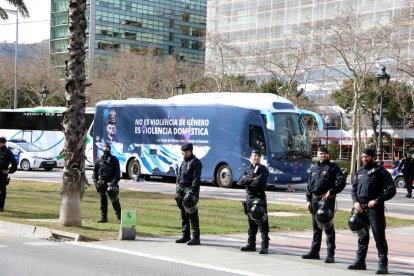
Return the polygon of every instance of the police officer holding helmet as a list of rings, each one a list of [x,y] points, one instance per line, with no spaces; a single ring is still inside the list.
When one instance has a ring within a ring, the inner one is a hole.
[[[247,245],[240,248],[241,251],[256,251],[256,236],[259,228],[260,229],[262,242],[261,243],[261,247],[259,254],[268,254],[269,238],[269,224],[267,216],[267,203],[265,190],[268,176],[268,170],[264,165],[260,164],[261,158],[261,152],[258,150],[253,150],[250,157],[251,165],[244,172],[237,184],[240,185],[246,186],[246,202],[243,203],[248,220],[249,227],[248,232],[248,241]]]
[[[375,274],[388,274],[388,247],[385,235],[386,222],[384,213],[385,201],[389,200],[395,196],[396,192],[396,188],[392,180],[390,173],[383,167],[374,162],[375,152],[372,148],[364,148],[361,158],[363,167],[357,172],[357,176],[352,186],[351,195],[354,209],[359,213],[366,215],[366,222],[368,226],[372,228],[373,235],[375,240],[379,259],[379,267]],[[366,264],[365,262],[370,238],[369,234],[362,236],[358,239],[358,248],[355,262],[351,265],[347,269],[358,270],[366,270]]]
[[[101,214],[101,219],[96,222],[100,223],[104,223],[108,222],[107,214],[108,212],[108,196],[113,204],[112,205],[117,217],[117,223],[120,224],[121,220],[121,207],[119,199],[119,188],[118,183],[120,179],[120,168],[119,161],[116,157],[111,154],[111,148],[110,144],[105,144],[103,147],[103,155],[96,163],[94,167],[93,174],[93,180],[98,193],[100,194]]]
[[[0,212],[3,212],[6,198],[7,191],[6,187],[9,183],[10,179],[8,175],[14,173],[17,169],[17,162],[12,152],[5,145],[7,141],[5,137],[0,137]]]
[[[181,212],[182,226],[182,237],[174,242],[178,243],[185,243],[188,245],[200,245],[200,235],[199,220],[197,204],[199,197],[202,166],[200,161],[193,153],[193,146],[191,143],[187,143],[181,146],[183,158],[184,159],[179,168],[178,171],[176,183],[176,192],[177,194],[176,199],[177,205]],[[190,222],[191,225],[193,237],[191,240],[190,229]]]
[[[340,193],[345,188],[346,182],[346,177],[340,168],[334,163],[329,160],[329,153],[326,147],[320,147],[317,153],[319,160],[316,165],[311,168],[310,175],[306,191],[307,208],[312,215],[313,233],[313,239],[309,253],[302,255],[302,259],[320,259],[320,254],[319,256],[322,238],[322,231],[323,229],[326,235],[327,251],[327,256],[324,263],[332,263],[336,260],[334,258],[336,246],[335,241],[335,230],[333,224],[333,219],[335,208],[335,203],[336,194]],[[329,213],[328,221],[320,221],[319,217],[323,214],[326,214]]]

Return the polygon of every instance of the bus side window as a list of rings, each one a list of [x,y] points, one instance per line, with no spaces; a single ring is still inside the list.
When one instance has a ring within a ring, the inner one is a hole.
[[[262,128],[257,126],[250,126],[249,137],[249,147],[253,150],[260,150],[263,155],[266,155],[266,146],[264,137],[264,133]]]

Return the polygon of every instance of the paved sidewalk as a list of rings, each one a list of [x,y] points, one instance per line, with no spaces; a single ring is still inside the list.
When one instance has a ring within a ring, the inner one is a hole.
[[[311,232],[271,233],[270,254],[266,255],[250,252],[240,252],[239,247],[246,243],[247,234],[216,235],[202,236],[202,245],[193,247],[181,244],[175,244],[174,240],[178,237],[165,237],[143,238],[137,237],[136,241],[119,241],[113,240],[84,243],[78,243],[78,245],[98,248],[135,255],[198,266],[208,267],[218,271],[232,272],[244,275],[369,275],[375,274],[378,260],[374,241],[372,237],[367,258],[367,271],[351,271],[346,268],[354,259],[357,246],[357,238],[350,231],[342,230],[337,232],[336,264],[325,264],[323,260],[326,255],[325,239],[323,240],[321,252],[321,260],[302,260],[300,256],[308,251],[311,243]],[[387,230],[387,236],[389,247],[389,273],[396,275],[414,275],[414,241],[413,237],[414,227],[396,228]]]

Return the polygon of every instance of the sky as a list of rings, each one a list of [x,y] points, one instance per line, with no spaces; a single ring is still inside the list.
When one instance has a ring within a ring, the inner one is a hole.
[[[24,0],[29,11],[30,17],[26,19],[19,15],[19,35],[18,40],[19,44],[24,43],[33,43],[42,41],[50,38],[50,10],[51,0]],[[13,14],[9,14],[9,20],[0,20],[0,42],[5,42],[14,43],[16,39],[16,16]],[[12,6],[8,5],[7,0],[0,0],[0,7],[7,9],[14,9]]]

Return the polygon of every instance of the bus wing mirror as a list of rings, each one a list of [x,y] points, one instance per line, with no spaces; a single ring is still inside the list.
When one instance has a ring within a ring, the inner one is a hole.
[[[267,110],[261,109],[260,112],[260,114],[264,115],[266,118],[266,128],[273,131],[275,130],[275,123],[274,118],[271,112]]]
[[[301,109],[299,112],[301,117],[305,115],[309,115],[314,117],[315,119],[319,130],[324,130],[324,124],[322,118],[318,113],[308,110]]]

